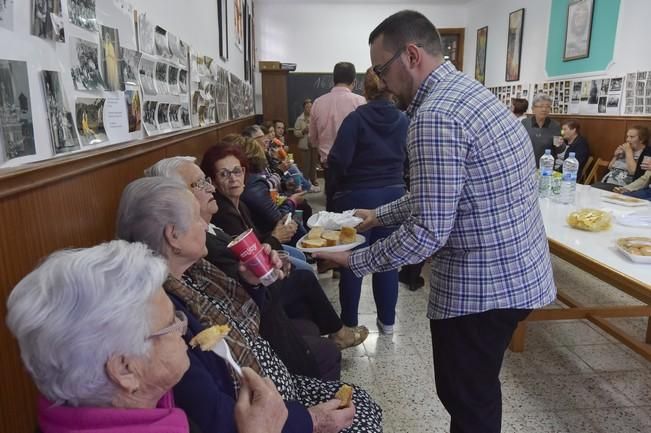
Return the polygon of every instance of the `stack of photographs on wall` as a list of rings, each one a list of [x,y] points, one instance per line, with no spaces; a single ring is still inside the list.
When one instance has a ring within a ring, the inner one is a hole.
[[[541,93],[542,93],[547,95],[553,99],[551,112],[554,114],[566,114],[569,112],[570,100],[570,95],[572,87],[572,83],[568,80],[562,81],[554,81],[539,83],[534,83],[532,91],[533,97]]]
[[[629,115],[651,115],[651,71],[640,71],[635,73],[630,73],[626,75],[625,97],[624,114]]]
[[[229,103],[230,115],[232,119],[237,119],[251,115],[254,111],[253,91],[251,85],[241,80],[235,75],[231,73],[230,75],[229,92]]]
[[[28,76],[27,62],[0,59],[0,163],[21,157],[35,155],[36,151],[32,118],[32,109]]]
[[[542,82],[534,84],[532,99],[539,93],[543,93],[553,98],[552,114],[577,114],[590,115],[609,114],[613,115],[620,114],[621,100],[621,94],[623,86],[623,77],[589,79],[583,80]]]
[[[527,84],[522,83],[518,84],[509,85],[494,87],[490,87],[487,89],[496,96],[498,100],[508,107],[510,110],[512,98],[516,98],[529,99],[529,90],[530,86]]]

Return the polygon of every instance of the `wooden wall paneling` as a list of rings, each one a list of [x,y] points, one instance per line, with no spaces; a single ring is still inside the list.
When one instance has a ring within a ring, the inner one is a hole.
[[[288,71],[262,71],[262,91],[263,115],[265,120],[275,120],[273,119],[283,120],[288,126],[288,114],[287,85]]]
[[[5,324],[7,297],[16,283],[37,265],[40,260],[55,250],[72,247],[86,247],[114,238],[116,212],[123,188],[132,180],[142,176],[143,170],[162,158],[175,155],[202,155],[206,149],[213,145],[222,131],[237,132],[255,121],[253,116],[224,124],[177,133],[64,157],[3,171],[0,175],[0,315],[0,388],[0,432],[33,433],[36,424],[35,407],[36,391],[21,362],[17,344]]]

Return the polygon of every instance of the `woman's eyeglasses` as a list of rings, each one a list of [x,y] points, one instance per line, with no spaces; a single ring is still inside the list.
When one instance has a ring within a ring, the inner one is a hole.
[[[231,170],[225,169],[223,169],[217,172],[217,176],[218,176],[220,180],[228,180],[231,176],[235,178],[242,176],[244,172],[242,168],[243,167],[235,167]]]
[[[149,335],[148,339],[165,335],[176,332],[178,332],[183,336],[187,331],[188,323],[187,316],[181,311],[175,311],[175,316],[174,323],[164,328]]]

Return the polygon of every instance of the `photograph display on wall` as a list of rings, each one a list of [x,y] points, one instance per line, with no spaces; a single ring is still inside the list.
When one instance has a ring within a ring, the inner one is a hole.
[[[0,163],[16,158],[36,154],[35,146],[30,93],[28,77],[27,62],[0,59]]]
[[[485,81],[486,55],[487,49],[487,39],[488,27],[486,26],[477,30],[476,52],[475,67],[475,79],[484,85]]]
[[[156,95],[157,93],[155,85],[155,71],[156,63],[150,60],[143,57],[140,62],[139,71],[139,77],[143,92],[146,95]]]
[[[145,101],[143,108],[143,124],[146,131],[149,135],[153,135],[158,129],[156,122],[157,105],[157,101]]]
[[[181,105],[179,104],[171,104],[169,107],[169,121],[173,129],[178,129],[182,126],[180,118],[180,111]]]
[[[157,126],[160,131],[163,131],[171,129],[171,126],[169,122],[169,105],[171,104],[165,103],[158,103],[157,107],[156,116],[156,120]]]
[[[507,44],[506,69],[506,81],[518,81],[520,78],[520,69],[522,46],[524,18],[525,9],[520,9],[509,13]]]
[[[624,114],[629,115],[647,115],[651,114],[651,71],[638,71],[640,72],[627,74],[626,78],[624,98]]]
[[[218,15],[219,37],[219,55],[223,60],[227,60],[229,56],[228,53],[228,23],[227,4],[227,0],[217,0],[218,4]]]
[[[222,122],[230,119],[229,114],[229,76],[228,71],[220,67],[217,67],[215,77],[216,102],[217,112],[217,117],[221,123]]]
[[[154,82],[156,89],[156,94],[169,94],[168,75],[168,64],[161,62],[157,62],[155,70],[155,78]]]
[[[68,9],[69,21],[73,24],[89,31],[97,31],[96,14],[96,4],[95,0],[68,0]]]
[[[14,4],[15,0],[2,0],[0,3],[0,27],[2,27],[9,30],[13,30],[13,24]]]
[[[139,90],[127,90],[124,95],[127,106],[128,123],[129,127],[128,131],[131,133],[141,130],[142,123],[141,99]]]
[[[510,109],[511,109],[512,99],[516,98],[525,99],[529,100],[530,95],[529,91],[530,87],[528,84],[521,83],[519,84],[493,87],[489,87],[488,90],[496,96],[498,100]]]
[[[145,53],[151,55],[156,55],[156,50],[154,32],[154,25],[148,19],[146,13],[140,13],[136,15],[138,16],[137,23],[138,46],[139,52]]]
[[[179,74],[179,70],[176,66],[169,65],[168,70],[168,83],[169,93],[172,95],[179,95],[180,91],[178,79]]]
[[[564,53],[563,60],[568,61],[589,57],[594,0],[570,0],[568,4],[564,48]]]
[[[65,35],[62,12],[61,0],[32,0],[32,18],[31,33],[35,36],[45,39],[52,40],[58,42],[65,42]]]
[[[243,50],[244,26],[244,15],[243,17],[244,9],[244,0],[233,0],[234,10],[234,26],[235,44],[238,49]]]
[[[188,104],[181,104],[181,106],[179,112],[179,117],[183,128],[186,128],[191,126],[189,109],[188,108]]]
[[[184,95],[188,93],[188,71],[185,69],[180,69],[179,72],[178,76],[178,80],[179,90],[180,94]]]
[[[102,75],[106,86],[106,90],[115,91],[124,90],[124,81],[120,58],[120,46],[118,30],[117,29],[104,26],[101,26],[101,39]]]
[[[71,73],[75,89],[83,91],[87,90],[91,91],[104,89],[104,84],[99,70],[98,51],[98,45],[93,42],[75,38],[70,38],[71,56]]]
[[[168,58],[172,57],[171,53],[169,49],[169,45],[167,31],[160,26],[156,26],[154,30],[154,38],[156,50],[155,54],[162,57]]]
[[[50,131],[51,140],[53,152],[56,155],[81,149],[75,128],[73,116],[67,105],[61,85],[60,76],[58,71],[49,71],[43,70],[41,74]]]
[[[138,85],[138,75],[140,59],[142,54],[140,52],[132,50],[127,48],[121,47],[120,51],[121,65],[123,79],[125,84],[132,85]]]
[[[75,105],[77,129],[80,139],[83,146],[96,145],[104,143],[108,140],[105,130],[103,120],[103,110],[105,98],[78,98]]]

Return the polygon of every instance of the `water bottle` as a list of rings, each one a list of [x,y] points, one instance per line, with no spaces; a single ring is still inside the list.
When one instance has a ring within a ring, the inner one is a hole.
[[[575,156],[575,152],[570,152],[569,157],[564,160],[563,165],[563,170],[559,200],[561,203],[570,204],[574,202],[575,198],[576,185],[579,163]]]
[[[552,183],[552,179],[554,163],[554,158],[551,154],[551,150],[546,148],[544,155],[540,158],[540,162],[539,164],[540,168],[539,187],[539,197],[542,198],[550,197],[551,193]]]

